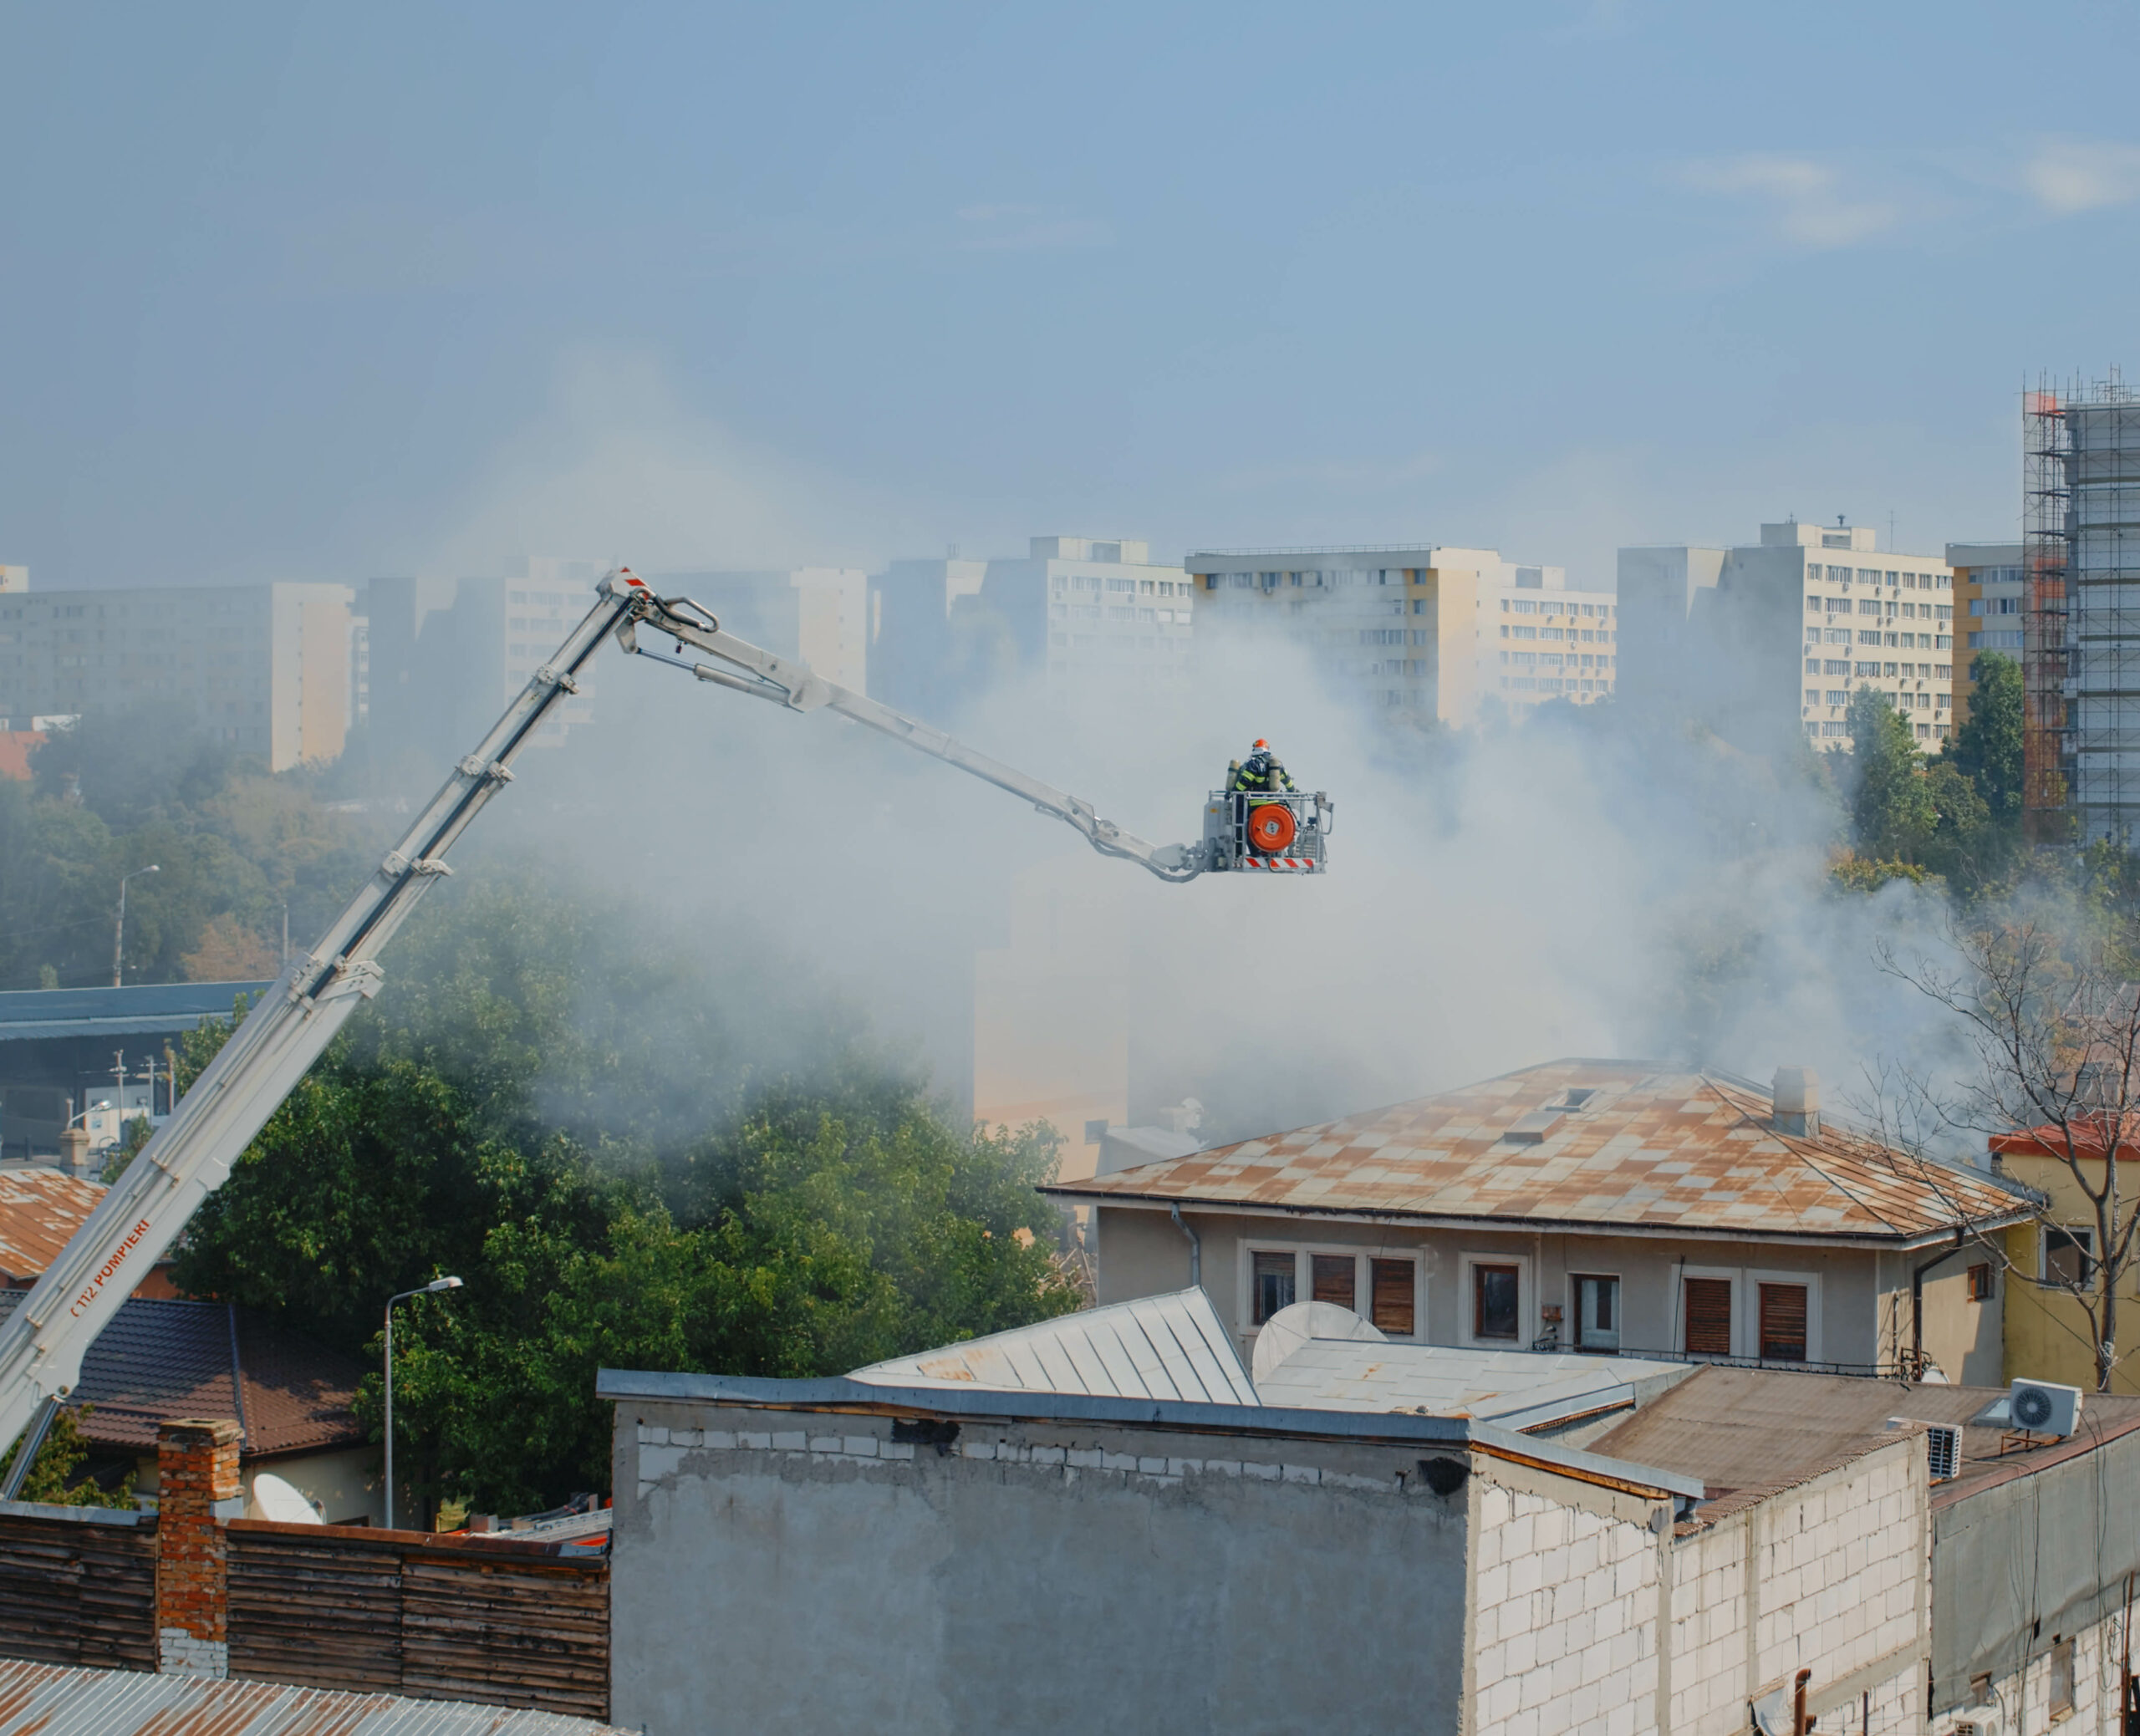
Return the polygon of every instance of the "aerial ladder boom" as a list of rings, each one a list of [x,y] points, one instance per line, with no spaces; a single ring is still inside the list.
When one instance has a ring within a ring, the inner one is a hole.
[[[633,593],[629,617],[617,630],[624,648],[687,669],[698,679],[801,710],[828,710],[902,741],[1022,798],[1075,828],[1102,854],[1135,862],[1164,881],[1185,883],[1204,871],[1208,854],[1203,844],[1157,847],[1098,817],[1090,802],[1034,779],[883,703],[825,680],[802,664],[786,659],[721,630],[716,618],[688,598],[661,599],[642,587]],[[680,653],[688,645],[721,660],[726,667],[665,656],[637,643],[641,626],[673,640]]]
[[[646,628],[726,664],[685,664],[699,679],[802,710],[831,709],[984,779],[1073,825],[1102,853],[1136,862],[1170,882],[1194,878],[1210,859],[1205,846],[1155,847],[1098,817],[1089,803],[1038,781],[883,705],[818,677],[806,668],[721,631],[714,617],[685,600],[662,601],[624,568],[603,580],[594,607],[517,696],[475,751],[463,759],[317,945],[287,966],[0,1328],[0,1447],[24,1435],[0,1489],[0,1499],[17,1497],[53,1415],[76,1385],[88,1347],[342,1028],[384,980],[375,956],[431,885],[451,872],[444,855],[512,774],[510,765],[552,710],[578,690],[580,672],[612,634],[629,652]]]

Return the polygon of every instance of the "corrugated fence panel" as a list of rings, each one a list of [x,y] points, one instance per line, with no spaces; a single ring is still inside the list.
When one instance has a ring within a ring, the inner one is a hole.
[[[599,1718],[608,1711],[609,1644],[608,1562],[559,1559],[518,1545],[451,1545],[355,1528],[288,1526],[241,1521],[229,1527],[230,1674],[251,1679],[394,1692],[415,1698],[472,1701]]]
[[[28,1518],[13,1513],[0,1517],[0,1657],[43,1662],[145,1671],[156,1668],[157,1650],[155,1630],[155,1529],[152,1522],[121,1526],[79,1520]]]

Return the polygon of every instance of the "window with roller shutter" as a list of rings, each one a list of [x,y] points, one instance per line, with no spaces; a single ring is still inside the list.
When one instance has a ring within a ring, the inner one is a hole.
[[[1684,1352],[1690,1355],[1730,1356],[1732,1352],[1731,1283],[1730,1280],[1688,1277],[1684,1280]]]
[[[1371,1261],[1372,1322],[1378,1329],[1392,1336],[1410,1337],[1415,1331],[1415,1263],[1409,1260],[1375,1259]]]
[[[1317,1255],[1312,1257],[1312,1300],[1330,1303],[1358,1311],[1357,1260],[1352,1255]]]
[[[1759,1285],[1760,1357],[1764,1360],[1803,1362],[1806,1359],[1808,1291],[1804,1285],[1765,1283]]]

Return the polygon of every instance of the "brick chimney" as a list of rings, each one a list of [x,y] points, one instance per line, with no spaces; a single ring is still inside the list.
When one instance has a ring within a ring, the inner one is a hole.
[[[60,1134],[61,1166],[69,1174],[86,1178],[89,1171],[90,1136],[86,1129],[70,1126]]]
[[[155,1608],[160,1672],[222,1679],[227,1675],[227,1540],[222,1521],[242,1515],[244,1505],[239,1469],[240,1426],[229,1419],[174,1419],[160,1424],[158,1439],[158,1505]]]
[[[1779,1067],[1775,1073],[1772,1087],[1775,1128],[1780,1133],[1813,1138],[1820,1134],[1820,1086],[1816,1071],[1806,1067]]]

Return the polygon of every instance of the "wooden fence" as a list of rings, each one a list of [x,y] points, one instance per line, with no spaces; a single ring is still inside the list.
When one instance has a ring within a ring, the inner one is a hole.
[[[232,1677],[494,1704],[604,1719],[609,1706],[609,1625],[608,1560],[561,1556],[535,1543],[478,1542],[416,1533],[234,1520],[226,1525],[228,1672]],[[155,1515],[0,1503],[0,1657],[150,1672],[158,1667],[155,1584],[157,1531]]]
[[[158,1664],[155,1613],[155,1527],[153,1515],[0,1502],[0,1655],[34,1662],[153,1672]]]
[[[229,1673],[237,1677],[471,1701],[604,1718],[609,1704],[609,1591],[607,1560],[563,1558],[535,1544],[466,1541],[365,1530],[234,1520],[227,1526]]]

